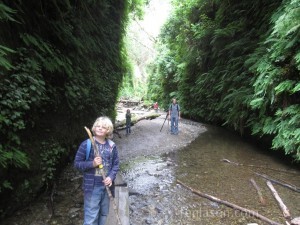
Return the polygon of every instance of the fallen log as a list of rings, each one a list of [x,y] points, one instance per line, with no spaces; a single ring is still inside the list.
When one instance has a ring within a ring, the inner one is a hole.
[[[274,225],[283,225],[270,219],[252,210],[247,209],[232,203],[225,201],[213,196],[197,191],[194,189],[188,186],[179,180],[177,180],[177,183],[181,184],[184,187],[190,190],[191,192],[204,198],[206,198],[212,201],[225,205],[229,207],[243,212],[247,214],[255,217],[269,224]]]
[[[147,113],[147,114],[140,116],[133,116],[131,121],[131,125],[133,125],[142,120],[147,119],[151,119],[149,120],[155,119],[155,118],[160,116],[160,114],[156,113]],[[121,129],[125,128],[126,126],[126,121],[124,118],[124,120],[116,122],[115,124],[115,128],[120,130]]]
[[[278,193],[270,181],[267,181],[267,185],[271,191],[281,210],[283,214],[284,218],[290,221],[291,217],[289,210],[285,204],[283,202]]]
[[[281,182],[277,180],[273,179],[268,176],[264,174],[262,174],[255,172],[255,174],[261,177],[262,177],[267,180],[272,181],[270,182],[275,183],[287,188],[288,188],[296,192],[300,192],[300,188],[297,187],[297,186]]]
[[[143,101],[139,100],[119,100],[119,103],[122,103],[129,104],[127,103],[132,104],[136,104],[136,105],[141,103]]]
[[[275,171],[284,173],[288,173],[292,174],[299,175],[298,172],[294,171],[290,171],[279,169],[272,168],[270,167],[255,165],[244,164],[233,162],[227,159],[222,159],[221,161],[236,165],[237,166],[253,167],[254,168],[266,169]]]
[[[264,206],[266,203],[266,202],[259,187],[253,178],[251,178],[250,181],[256,190],[259,196],[260,201]]]

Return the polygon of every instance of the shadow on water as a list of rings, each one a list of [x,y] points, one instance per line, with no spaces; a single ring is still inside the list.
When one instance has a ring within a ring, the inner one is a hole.
[[[223,129],[210,126],[206,126],[208,130],[187,147],[182,150],[155,157],[140,157],[122,166],[123,175],[128,183],[130,190],[130,216],[131,224],[212,224],[216,225],[220,224],[243,224],[252,223],[265,224],[260,221],[246,214],[197,196],[193,194],[183,187],[175,182],[178,178],[189,186],[203,193],[211,195],[257,212],[273,220],[284,224],[283,216],[268,188],[264,179],[255,175],[254,172],[265,174],[275,179],[284,181],[300,187],[300,171],[294,168],[278,156],[273,156],[272,152],[261,151],[251,144],[247,143],[237,136]],[[290,210],[292,217],[300,217],[300,194],[278,185],[273,184],[281,198]],[[256,191],[250,182],[252,177],[261,189],[267,205],[260,204]],[[225,159],[244,165],[238,166],[221,160]]]

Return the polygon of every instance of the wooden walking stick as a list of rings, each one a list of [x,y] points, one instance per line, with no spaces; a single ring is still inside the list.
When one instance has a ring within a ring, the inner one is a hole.
[[[122,225],[121,222],[118,212],[118,210],[116,204],[112,195],[111,191],[108,186],[105,185],[105,187],[111,202],[113,203],[113,207],[117,218],[118,224],[118,225]],[[86,127],[84,127],[86,131],[88,134],[89,138],[91,142],[96,155],[100,157],[101,157],[99,150],[96,145],[95,141],[90,130]],[[99,167],[101,175],[104,181],[106,178],[106,177],[103,165],[101,164],[100,163]]]
[[[160,130],[160,133],[164,125],[166,120],[167,120],[168,116],[168,112],[166,116],[166,117]]]

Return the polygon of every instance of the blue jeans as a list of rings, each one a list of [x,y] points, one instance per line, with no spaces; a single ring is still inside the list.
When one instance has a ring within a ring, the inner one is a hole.
[[[132,133],[131,132],[131,124],[127,124],[126,127],[126,134]]]
[[[93,192],[91,193],[85,193],[84,200],[84,221],[83,225],[105,225],[106,219],[109,211],[109,207],[110,201],[105,186],[95,186]]]
[[[171,117],[171,134],[178,134],[179,130],[178,132],[178,117]]]

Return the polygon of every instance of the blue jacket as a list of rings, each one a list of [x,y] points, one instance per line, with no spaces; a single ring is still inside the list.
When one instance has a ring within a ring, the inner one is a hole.
[[[81,144],[76,154],[74,164],[75,168],[76,168],[84,173],[83,180],[83,186],[84,192],[90,192],[93,190],[95,181],[95,168],[93,167],[94,151],[93,147],[92,146],[88,160],[86,160],[87,144],[87,140],[86,140],[81,143]],[[116,177],[116,175],[119,170],[119,161],[118,152],[115,144],[111,140],[107,140],[104,146],[104,147],[103,151],[101,155],[105,171],[106,171],[106,176],[110,177],[112,181],[114,181]],[[96,144],[100,144],[97,142],[96,140]]]

